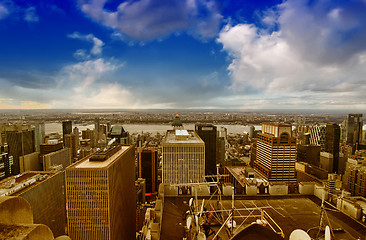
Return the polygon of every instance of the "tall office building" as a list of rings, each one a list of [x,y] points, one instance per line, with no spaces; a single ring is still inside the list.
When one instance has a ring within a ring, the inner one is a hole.
[[[146,192],[148,193],[152,193],[157,192],[158,188],[158,155],[157,148],[153,147],[149,148],[138,148],[138,178],[144,178],[146,183]]]
[[[100,130],[99,132],[100,128],[100,121],[98,117],[96,119],[95,117],[94,123],[95,127],[94,125],[95,136],[96,144],[97,144],[100,138]]]
[[[297,146],[297,161],[300,162],[305,162],[313,165],[319,167],[320,165],[320,151],[321,153],[320,147],[319,145],[299,144]]]
[[[340,126],[337,124],[328,124],[326,125],[325,144],[325,152],[331,153],[333,156],[333,167],[330,172],[334,173],[338,173],[339,163],[339,156],[340,136]]]
[[[90,130],[89,128],[87,129],[82,131],[82,139],[89,139],[90,141],[90,147],[92,147],[92,149],[95,145],[95,138],[94,134],[95,135],[93,130]]]
[[[195,130],[196,132],[204,142],[205,144],[205,174],[208,175],[212,175],[216,174],[216,156],[217,152],[216,148],[217,144],[217,127],[211,124],[196,124],[195,126]]]
[[[284,124],[262,123],[262,133],[259,133],[257,137],[257,148],[256,159],[254,163],[254,168],[266,179],[271,182],[285,182],[291,185],[296,184],[296,173],[295,169],[296,155],[296,139],[292,135],[292,126]]]
[[[20,157],[34,152],[35,148],[34,139],[34,130],[28,129],[19,129],[19,131],[7,131],[6,134],[7,143],[9,148],[9,156],[13,156],[13,159],[14,163],[12,167],[12,175],[16,175],[20,173]]]
[[[355,146],[354,150],[355,148],[357,150],[360,143],[362,143],[362,126],[363,128],[362,114],[349,114],[348,118],[347,127],[347,144],[354,146]]]
[[[76,157],[77,159],[78,143],[78,139],[76,135],[72,133],[70,134],[66,134],[64,137],[64,141],[65,147],[71,148],[70,149],[72,162]]]
[[[321,147],[321,151],[324,151],[325,147],[325,141],[326,129],[326,125],[323,125],[315,124],[310,127],[310,144],[314,145],[318,145]]]
[[[66,198],[69,236],[74,240],[92,240],[96,239],[101,240],[110,239],[114,240],[121,239],[135,239],[136,205],[135,180],[135,150],[133,146],[121,146],[119,145],[102,152],[86,157],[66,168]]]
[[[45,135],[45,124],[43,123],[36,123],[35,126],[35,150],[36,152],[40,152],[40,145],[44,143]]]
[[[63,121],[62,123],[63,139],[63,143],[65,147],[65,135],[68,134],[72,133],[72,121]]]
[[[162,144],[163,161],[162,178],[162,183],[172,183],[176,184],[180,183],[203,182],[205,173],[205,144],[199,136],[193,130],[168,130]]]

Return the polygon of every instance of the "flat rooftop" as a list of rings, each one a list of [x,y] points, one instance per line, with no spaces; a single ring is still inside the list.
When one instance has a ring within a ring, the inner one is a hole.
[[[173,143],[177,144],[192,143],[200,143],[204,144],[203,140],[199,137],[195,131],[191,130],[168,130],[164,140],[163,143]]]
[[[104,161],[90,161],[91,156],[86,157],[70,167],[71,168],[83,169],[84,168],[103,168],[107,167],[112,163],[124,152],[129,148],[131,147],[129,146],[122,146],[120,150]]]
[[[18,175],[9,177],[0,181],[0,196],[6,196],[8,195],[13,196],[17,196],[23,193],[37,185],[45,181],[51,177],[59,173],[59,172],[37,171],[29,171]]]
[[[255,222],[259,217],[248,216],[253,208],[262,208],[278,225],[282,229],[286,239],[289,239],[290,233],[296,229],[301,229],[308,232],[311,238],[315,238],[318,232],[317,226],[319,226],[321,209],[318,204],[320,200],[313,196],[309,197],[303,196],[275,196],[265,197],[261,196],[251,197],[241,197],[237,196],[234,205],[235,205],[234,218],[237,224],[237,228],[233,231],[236,233]],[[185,212],[189,209],[188,204],[190,197],[165,197],[164,202],[161,233],[161,240],[176,239],[183,239],[185,232],[185,227],[186,223],[183,217]],[[340,212],[326,211],[335,234],[336,239],[363,239],[366,235],[366,228],[362,224],[355,221]],[[218,202],[216,196],[210,201],[205,197],[205,209],[209,211],[214,209],[217,210],[229,210],[217,215],[211,219],[219,218],[226,219],[231,208],[232,200],[224,200]],[[211,240],[222,225],[214,224],[215,220],[211,220],[213,223],[211,227],[216,233],[206,238]],[[228,231],[224,228],[219,234],[220,239],[230,239]],[[260,215],[260,210],[256,210],[251,214]],[[320,232],[320,237],[324,236],[324,232]],[[203,202],[201,197],[198,204]]]

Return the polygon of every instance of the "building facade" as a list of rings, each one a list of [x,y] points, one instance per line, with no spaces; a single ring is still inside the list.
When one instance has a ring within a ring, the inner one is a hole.
[[[362,144],[362,126],[363,128],[362,114],[349,114],[347,124],[347,144],[354,146],[354,149],[358,149],[358,146],[361,142]]]
[[[204,142],[205,144],[205,174],[208,175],[212,175],[216,174],[216,162],[217,156],[216,158],[217,151],[216,146],[217,148],[217,127],[211,124],[196,124],[195,127],[195,131]]]
[[[148,193],[152,193],[157,192],[158,188],[158,153],[157,148],[151,147],[149,148],[138,148],[138,178],[144,178],[146,182],[146,192]]]
[[[115,240],[120,239],[135,239],[136,205],[135,180],[135,150],[133,146],[117,146],[102,152],[98,152],[81,160],[66,168],[66,198],[69,236],[74,240],[99,239],[97,240],[111,239]]]
[[[63,143],[65,147],[65,135],[68,134],[72,133],[72,121],[63,121],[62,124],[63,139]]]
[[[337,124],[327,124],[326,126],[325,145],[325,152],[331,153],[333,156],[333,167],[330,172],[335,173],[339,173],[339,158],[340,138],[340,126]]]
[[[267,181],[274,183],[287,183],[290,185],[296,184],[296,173],[295,169],[296,155],[296,139],[292,135],[292,125],[264,123],[262,125],[262,133],[259,133],[257,137],[257,148],[256,159],[254,163],[254,167]]]
[[[205,173],[205,144],[195,132],[191,130],[168,130],[165,138],[162,143],[163,162],[162,173],[162,183],[172,183],[176,184],[180,183],[203,182]]]

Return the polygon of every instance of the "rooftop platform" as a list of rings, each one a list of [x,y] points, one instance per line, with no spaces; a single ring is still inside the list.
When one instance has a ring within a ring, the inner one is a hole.
[[[289,239],[290,233],[296,229],[301,229],[308,232],[311,237],[315,238],[318,232],[317,226],[319,226],[321,209],[318,204],[319,199],[313,196],[309,197],[303,196],[288,196],[272,196],[266,197],[262,196],[250,197],[236,197],[235,204],[234,218],[238,226],[234,233],[238,233],[241,230],[249,226],[259,218],[253,217],[245,218],[253,210],[246,210],[244,209],[262,208],[278,225],[282,229],[286,239]],[[188,204],[190,197],[165,197],[164,200],[161,235],[161,240],[170,239],[181,239],[184,237],[186,224],[184,218],[185,213],[188,209]],[[337,230],[335,233],[336,239],[364,239],[366,232],[366,228],[361,224],[356,224],[354,220],[350,220],[350,218],[339,212],[335,214],[331,211],[326,211],[330,220],[332,228]],[[209,211],[215,209],[230,210],[232,202],[228,199],[218,202],[216,196],[210,201],[205,197],[205,209]],[[220,239],[230,239],[227,229],[219,232]],[[221,226],[217,224],[211,227],[216,233]],[[228,216],[228,212],[222,212],[223,220]],[[258,215],[260,211],[256,210],[253,214]],[[324,237],[324,232],[320,232],[320,237]],[[214,234],[207,238],[212,239]],[[202,198],[199,202],[201,205]]]
[[[104,161],[90,161],[91,156],[90,155],[76,163],[70,166],[69,168],[83,169],[96,168],[105,168],[109,166],[111,164],[122,154],[131,146],[122,146],[120,150]]]

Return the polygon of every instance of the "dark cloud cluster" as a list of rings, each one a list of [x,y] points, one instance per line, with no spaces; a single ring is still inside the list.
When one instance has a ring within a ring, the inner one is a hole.
[[[216,36],[219,29],[222,17],[218,11],[216,4],[213,0],[161,0],[157,1],[151,0],[139,0],[137,1],[129,0],[122,3],[114,10],[104,8],[108,0],[79,0],[80,9],[91,18],[105,25],[116,29],[133,39],[142,40],[149,40],[165,36],[178,31],[186,31],[200,38],[207,38]]]

